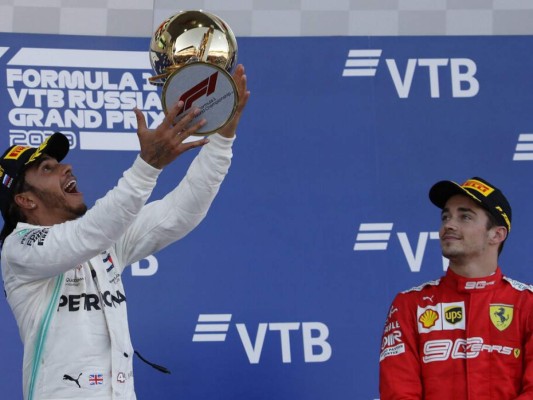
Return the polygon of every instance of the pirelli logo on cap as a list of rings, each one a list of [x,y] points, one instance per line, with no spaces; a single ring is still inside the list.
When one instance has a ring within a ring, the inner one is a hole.
[[[30,149],[30,147],[24,146],[16,146],[11,149],[11,151],[3,158],[6,159],[11,159],[15,160],[19,158],[22,153],[29,149]]]
[[[486,197],[490,195],[495,189],[477,180],[472,179],[465,181],[461,186],[466,189],[466,188],[475,190],[481,194]]]

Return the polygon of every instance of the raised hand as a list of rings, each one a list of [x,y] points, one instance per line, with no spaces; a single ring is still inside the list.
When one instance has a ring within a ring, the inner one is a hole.
[[[178,122],[174,124],[174,119],[182,109],[184,105],[182,100],[170,108],[161,124],[154,130],[148,129],[144,115],[140,110],[136,109],[134,111],[136,115],[138,127],[137,132],[140,144],[140,157],[149,164],[156,168],[161,169],[172,162],[181,154],[191,149],[205,145],[209,140],[206,138],[184,143],[187,138],[198,131],[207,121],[203,119],[190,126],[191,121],[199,114],[199,109],[193,109],[188,113]]]
[[[239,101],[236,112],[234,116],[230,122],[217,132],[221,135],[230,138],[234,136],[240,119],[243,111],[245,107],[250,96],[250,91],[247,90],[247,78],[245,74],[244,66],[240,63],[236,68],[236,69],[233,75],[233,78],[236,85],[239,96]]]

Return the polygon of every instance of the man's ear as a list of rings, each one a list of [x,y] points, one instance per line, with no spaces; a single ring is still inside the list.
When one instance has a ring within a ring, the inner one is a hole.
[[[33,195],[32,196],[29,192],[25,192],[23,193],[19,193],[14,196],[14,200],[18,207],[22,209],[23,210],[31,210],[35,208],[36,206]]]
[[[503,242],[506,238],[508,233],[506,228],[503,226],[496,226],[492,228],[491,229],[490,239],[496,244],[499,244]]]

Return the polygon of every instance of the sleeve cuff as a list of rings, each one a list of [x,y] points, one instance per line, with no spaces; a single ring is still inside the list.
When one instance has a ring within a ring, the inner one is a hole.
[[[154,167],[150,165],[141,158],[138,154],[131,168],[131,172],[132,172],[134,176],[143,181],[147,181],[151,182],[156,181],[162,170]]]
[[[231,138],[227,138],[223,136],[222,136],[217,133],[218,134],[211,135],[209,138],[210,144],[212,143],[213,144],[217,147],[221,149],[231,149],[233,143],[236,139],[236,134],[235,136]]]

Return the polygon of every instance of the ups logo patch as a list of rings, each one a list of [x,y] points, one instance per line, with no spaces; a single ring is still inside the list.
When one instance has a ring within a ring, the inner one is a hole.
[[[445,320],[451,324],[455,324],[462,321],[463,317],[463,311],[462,307],[457,306],[453,306],[451,307],[445,308],[444,313]]]

